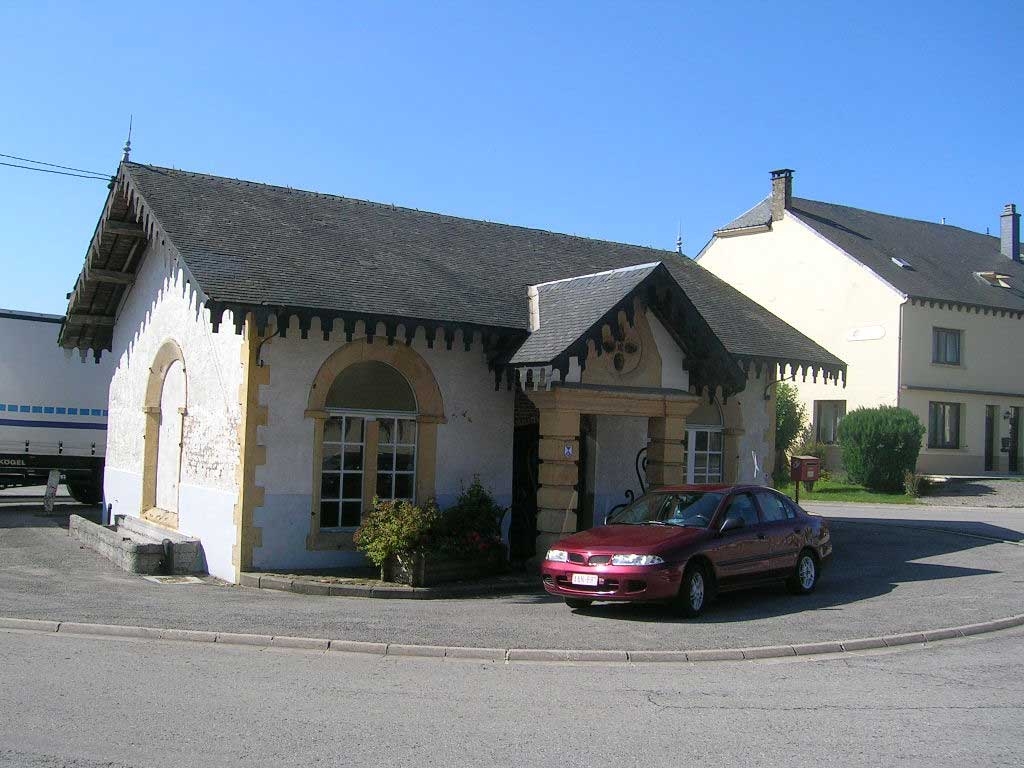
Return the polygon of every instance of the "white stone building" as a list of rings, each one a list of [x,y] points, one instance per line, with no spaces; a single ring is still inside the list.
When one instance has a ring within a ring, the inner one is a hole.
[[[837,383],[846,373],[843,362],[680,254],[125,162],[118,171],[67,310],[62,345],[107,350],[117,361],[110,391],[105,497],[113,514],[137,515],[202,539],[210,574],[235,582],[244,570],[335,568],[360,563],[351,535],[375,496],[437,501],[444,509],[476,475],[511,512],[506,523],[513,555],[526,558],[565,531],[591,525],[643,483],[763,481],[772,461],[775,380],[782,365]],[[639,477],[637,455],[646,448],[646,471]]]
[[[848,362],[851,382],[843,394],[813,381],[796,381],[819,440],[834,445],[839,421],[847,411],[862,406],[897,405],[913,410],[927,429],[918,464],[919,472],[960,475],[1024,472],[1024,443],[1019,435],[1024,422],[1024,266],[1021,262],[1019,215],[1014,205],[1007,205],[1001,217],[1000,238],[941,223],[914,220],[792,196],[792,170],[773,171],[772,195],[718,231],[697,259],[700,264]],[[837,466],[838,448],[828,458]]]

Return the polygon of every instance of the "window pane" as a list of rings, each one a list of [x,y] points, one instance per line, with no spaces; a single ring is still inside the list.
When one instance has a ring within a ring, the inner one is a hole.
[[[696,451],[706,451],[708,448],[708,433],[705,431],[698,431],[694,434],[696,438],[695,447]]]
[[[756,495],[761,507],[761,511],[764,516],[765,521],[770,522],[781,521],[787,519],[787,512],[784,504],[781,499],[772,494],[765,492],[758,492]]]
[[[326,471],[333,470],[339,470],[341,462],[340,451],[340,446],[325,445],[323,449],[322,469]]]
[[[361,417],[346,417],[345,441],[348,443],[363,443],[363,431],[364,419]]]
[[[362,499],[362,473],[345,473],[342,485],[343,490],[343,494],[342,498],[349,499]]]
[[[321,495],[322,500],[338,499],[341,485],[341,478],[339,474],[326,472],[322,474]]]
[[[395,477],[395,498],[412,499],[414,495],[413,482],[413,475],[411,474],[397,474]]]
[[[363,467],[363,450],[362,446],[356,447],[350,447],[346,446],[344,456],[344,469],[349,470],[361,470]]]
[[[341,506],[341,525],[345,527],[352,527],[359,526],[361,522],[361,502],[343,502]]]
[[[394,468],[394,457],[392,452],[394,449],[390,447],[382,447],[382,449],[378,456],[377,471],[392,471]]]
[[[401,471],[412,471],[414,468],[414,448],[410,446],[400,446],[396,449],[395,464],[395,469]]]
[[[339,523],[339,507],[337,502],[322,502],[320,513],[320,528],[327,528],[337,527]]]
[[[340,442],[342,433],[341,419],[331,418],[326,420],[324,427],[324,442]]]
[[[403,419],[398,421],[398,441],[400,444],[413,445],[416,441],[416,424],[415,420]]]
[[[710,432],[710,451],[722,451],[722,432]]]
[[[716,479],[720,478],[721,474],[721,456],[712,454],[708,456],[708,474]]]
[[[376,495],[382,499],[389,499],[393,498],[392,491],[392,486],[393,474],[385,472],[377,474],[377,486]]]
[[[379,432],[378,443],[381,445],[386,445],[393,444],[394,442],[395,421],[392,419],[379,419]]]

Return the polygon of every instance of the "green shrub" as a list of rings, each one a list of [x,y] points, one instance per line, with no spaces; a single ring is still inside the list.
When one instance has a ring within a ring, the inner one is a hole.
[[[421,508],[406,500],[383,500],[375,498],[371,510],[354,535],[354,543],[375,565],[380,566],[392,555],[402,556],[429,548],[432,536],[438,524],[439,512],[432,499]]]
[[[442,513],[431,499],[422,508],[407,500],[382,500],[375,497],[372,508],[354,535],[354,543],[374,564],[381,566],[392,555],[402,558],[418,552],[435,551],[460,556],[478,556],[503,548],[500,529],[500,524],[506,510],[497,504],[489,492],[481,485],[478,477],[474,477],[473,483],[461,493],[454,505]]]
[[[775,438],[776,464],[774,474],[788,477],[788,457],[795,442],[803,430],[807,417],[806,408],[799,398],[799,393],[796,386],[788,383],[779,383],[776,388],[776,429]]]
[[[502,546],[500,526],[506,509],[497,504],[491,495],[481,484],[478,476],[474,476],[472,484],[463,490],[453,506],[445,510],[441,515],[433,535],[432,547],[437,549],[455,554],[471,555]]]
[[[847,414],[839,426],[839,440],[842,450],[843,463],[850,480],[872,490],[895,492],[903,491],[905,473],[914,471],[925,430],[919,419],[909,410],[896,407],[882,406],[875,408],[859,408]]]

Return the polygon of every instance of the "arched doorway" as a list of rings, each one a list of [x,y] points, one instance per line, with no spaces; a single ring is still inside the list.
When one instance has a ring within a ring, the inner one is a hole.
[[[184,420],[187,414],[187,371],[181,349],[175,341],[168,339],[161,345],[151,365],[146,388],[144,410],[146,417],[145,425],[142,500],[140,513],[147,519],[170,528],[177,528]]]

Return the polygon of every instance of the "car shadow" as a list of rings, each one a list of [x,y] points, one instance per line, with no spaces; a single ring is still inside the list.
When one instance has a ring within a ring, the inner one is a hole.
[[[840,610],[846,605],[889,594],[901,584],[924,581],[949,580],[1000,572],[989,567],[980,552],[972,553],[1002,541],[1020,541],[1021,533],[991,525],[971,524],[971,536],[947,528],[923,527],[921,521],[830,518],[834,552],[822,573],[819,585],[812,594],[791,595],[783,584],[774,584],[721,594],[697,619],[677,617],[666,606],[657,604],[597,603],[579,612],[591,617],[637,622],[723,623],[747,621],[817,610]],[[962,565],[950,565],[920,561],[953,553],[965,553],[978,562]],[[978,533],[979,527],[986,529],[985,534]]]

